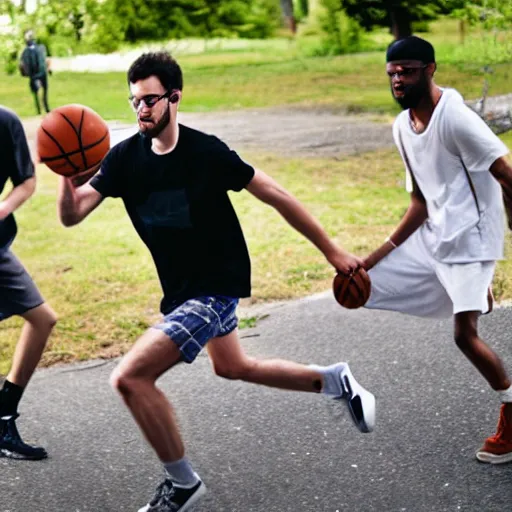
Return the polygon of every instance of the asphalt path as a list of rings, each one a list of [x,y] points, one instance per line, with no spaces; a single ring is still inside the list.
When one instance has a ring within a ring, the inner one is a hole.
[[[255,328],[242,331],[244,348],[254,357],[282,357],[321,365],[347,359],[356,378],[377,395],[377,426],[373,434],[359,434],[344,404],[316,395],[282,391],[214,377],[206,354],[201,354],[192,366],[181,365],[164,376],[159,384],[175,405],[187,447],[187,453],[209,489],[204,499],[194,508],[194,512],[358,512],[425,511],[504,512],[512,510],[512,464],[493,466],[479,463],[473,455],[486,436],[495,431],[499,402],[486,383],[462,356],[451,339],[452,321],[423,320],[388,312],[343,310],[328,293],[311,298],[269,307]],[[47,447],[51,458],[39,463],[0,459],[0,512],[102,512],[135,511],[148,500],[163,474],[158,461],[107,381],[116,361],[94,361],[84,364],[37,371],[22,402],[19,426],[24,436]],[[500,308],[481,320],[481,334],[512,368],[512,309]]]

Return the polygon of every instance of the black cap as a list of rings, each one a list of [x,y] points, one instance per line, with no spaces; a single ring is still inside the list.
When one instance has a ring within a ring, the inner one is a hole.
[[[435,52],[433,46],[427,41],[416,36],[410,36],[405,38],[395,41],[389,45],[386,55],[386,62],[404,60],[416,60],[421,61],[426,64],[434,62],[435,64]]]

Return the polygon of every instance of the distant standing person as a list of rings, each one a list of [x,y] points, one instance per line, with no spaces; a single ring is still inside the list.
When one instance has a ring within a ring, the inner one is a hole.
[[[39,98],[39,90],[42,89],[43,93],[43,104],[46,112],[50,111],[48,103],[48,78],[47,55],[47,51],[44,45],[37,45],[35,39],[33,30],[27,30],[24,35],[26,46],[22,53],[20,61],[20,70],[23,76],[28,76],[30,89],[34,96],[37,113],[41,115],[41,108]]]

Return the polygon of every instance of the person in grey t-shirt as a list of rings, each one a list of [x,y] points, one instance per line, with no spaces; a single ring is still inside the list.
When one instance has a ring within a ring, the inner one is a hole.
[[[30,446],[22,441],[16,426],[18,404],[27,385],[39,361],[56,321],[56,315],[49,305],[45,303],[33,280],[11,250],[10,246],[16,235],[17,230],[13,212],[18,208],[34,193],[36,180],[27,142],[21,121],[13,112],[0,106],[0,193],[1,195],[8,180],[12,181],[13,189],[0,200],[0,321],[15,315],[21,316],[25,322],[15,352],[11,368],[0,392],[0,455],[16,459],[38,460],[48,457],[45,448]]]

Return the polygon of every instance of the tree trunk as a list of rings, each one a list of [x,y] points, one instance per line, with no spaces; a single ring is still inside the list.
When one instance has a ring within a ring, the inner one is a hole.
[[[390,16],[391,24],[391,31],[396,40],[404,38],[412,35],[412,26],[410,17],[409,12],[405,9],[398,7],[392,7],[389,12]]]

